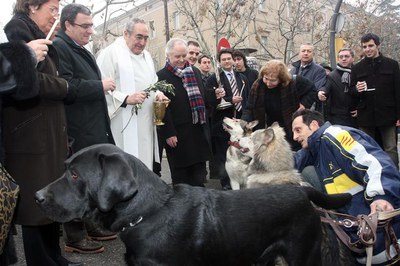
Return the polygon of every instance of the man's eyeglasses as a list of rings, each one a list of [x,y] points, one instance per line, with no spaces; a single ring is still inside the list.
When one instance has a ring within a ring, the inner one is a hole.
[[[352,56],[348,55],[339,55],[340,60],[341,59],[345,58],[349,58]]]
[[[92,29],[94,28],[94,24],[84,24],[70,23],[73,25],[78,26],[86,30],[88,29]]]
[[[142,40],[147,41],[149,37],[150,36],[145,36],[140,34],[139,34],[135,35],[136,42],[137,41],[144,41]]]
[[[53,16],[55,16],[59,15],[59,8],[57,7],[51,6],[44,4],[45,7],[46,5],[47,9],[48,7],[50,11]]]

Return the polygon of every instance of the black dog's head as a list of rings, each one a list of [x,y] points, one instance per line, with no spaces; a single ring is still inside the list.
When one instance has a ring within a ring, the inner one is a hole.
[[[65,222],[90,215],[90,213],[97,209],[103,212],[107,212],[111,210],[115,204],[129,199],[134,196],[138,189],[137,182],[136,164],[142,164],[139,160],[125,153],[116,146],[109,144],[98,144],[81,150],[65,161],[65,172],[61,177],[36,193],[35,197],[37,203],[50,219],[60,222]]]

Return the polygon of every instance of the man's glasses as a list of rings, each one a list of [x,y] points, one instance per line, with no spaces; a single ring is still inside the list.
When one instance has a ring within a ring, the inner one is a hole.
[[[150,36],[145,36],[140,34],[139,34],[135,35],[136,42],[137,41],[144,41],[142,40],[147,41],[149,37]]]
[[[348,55],[339,55],[340,60],[341,59],[345,58],[349,58],[352,56]]]
[[[88,29],[92,29],[94,28],[94,24],[84,24],[70,23],[73,25],[81,27],[81,28],[86,30]]]

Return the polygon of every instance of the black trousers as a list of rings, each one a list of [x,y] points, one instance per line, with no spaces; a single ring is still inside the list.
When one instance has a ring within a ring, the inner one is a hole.
[[[230,186],[230,180],[225,168],[226,158],[226,154],[229,147],[228,140],[229,142],[229,135],[225,134],[227,135],[221,136],[213,136],[213,139],[215,147],[215,151],[213,159],[214,165],[214,166],[218,172],[218,177],[219,175],[221,185],[222,187],[229,186]]]
[[[196,186],[204,187],[204,183],[206,182],[207,171],[206,166],[206,162],[201,162],[185,167],[176,167],[171,156],[167,156],[168,161],[170,169],[172,182],[174,185],[182,183],[191,185]]]
[[[74,221],[68,222],[63,224],[64,232],[64,240],[66,244],[69,244],[78,242],[82,240],[88,236],[92,232],[96,232],[96,231],[99,226],[90,220],[87,220],[83,221]]]
[[[50,223],[52,224],[37,226],[22,226],[22,233],[23,243],[26,261],[26,266],[58,266],[61,258],[61,250],[59,244],[59,223]]]

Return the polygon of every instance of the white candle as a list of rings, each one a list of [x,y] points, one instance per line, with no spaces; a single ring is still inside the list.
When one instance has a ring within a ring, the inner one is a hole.
[[[46,40],[49,40],[53,33],[56,27],[59,22],[59,19],[56,19],[46,38]]]

